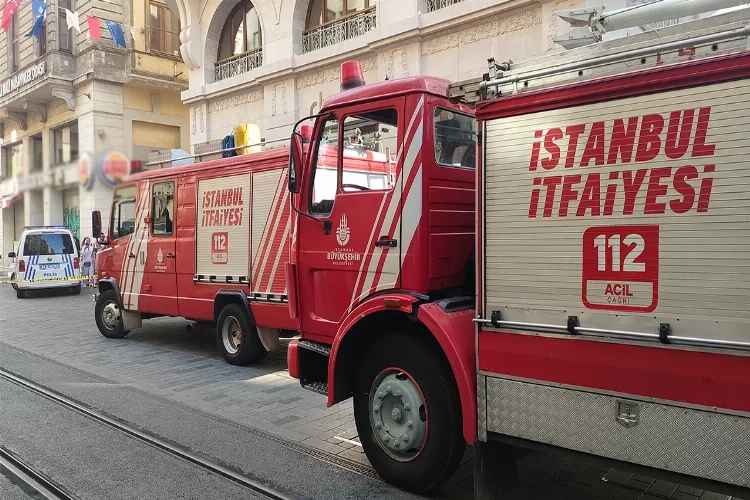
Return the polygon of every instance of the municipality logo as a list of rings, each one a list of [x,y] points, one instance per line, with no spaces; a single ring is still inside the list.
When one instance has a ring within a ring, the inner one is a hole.
[[[350,236],[350,230],[347,224],[347,219],[345,213],[341,218],[339,226],[336,232],[337,241],[340,246],[345,246],[349,242]]]
[[[157,256],[157,261],[160,263],[164,262],[163,261],[163,255],[162,250],[160,247]]]

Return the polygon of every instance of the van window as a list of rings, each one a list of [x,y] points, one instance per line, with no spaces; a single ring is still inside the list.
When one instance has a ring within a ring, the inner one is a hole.
[[[41,233],[35,234],[28,234],[25,239],[22,255],[27,256],[53,255],[62,254],[74,254],[74,248],[72,240],[69,234]]]
[[[133,233],[135,229],[135,202],[136,190],[135,186],[124,186],[115,190],[113,207],[111,217],[111,222],[110,237],[113,240],[126,236]]]
[[[477,137],[475,120],[470,116],[455,112],[444,108],[436,107],[434,114],[434,125],[435,157],[437,163],[444,166],[461,167],[474,169],[476,161],[476,141]]]
[[[174,196],[174,181],[167,181],[153,184],[152,191],[152,212],[153,216],[152,231],[152,235],[157,236],[169,236],[173,234],[173,230],[174,210],[173,206]]]

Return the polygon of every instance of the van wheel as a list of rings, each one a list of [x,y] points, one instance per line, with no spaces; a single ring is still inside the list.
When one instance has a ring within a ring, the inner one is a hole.
[[[244,365],[257,362],[265,358],[268,352],[262,344],[258,335],[257,329],[251,323],[246,312],[239,304],[231,303],[223,308],[218,318],[217,325],[217,337],[218,345],[223,357],[231,365]]]
[[[14,271],[12,274],[11,272],[10,279],[11,281],[15,281],[16,279],[16,274]],[[18,285],[15,283],[11,283],[13,289],[17,291],[18,291]]]
[[[71,291],[73,294],[80,295],[81,291],[81,285],[79,284],[77,285],[73,285],[75,286],[71,287]]]
[[[18,298],[24,298],[26,297],[26,293],[24,290],[16,289],[17,297]]]
[[[131,332],[124,329],[122,316],[118,301],[117,293],[113,290],[107,290],[98,297],[95,308],[95,318],[97,326],[101,334],[108,338],[123,338]]]
[[[356,427],[366,455],[377,472],[388,482],[400,488],[419,494],[425,493],[439,486],[453,474],[460,464],[466,445],[462,433],[461,409],[457,387],[450,368],[435,347],[411,335],[396,333],[387,335],[373,344],[366,353],[359,367],[353,401]]]

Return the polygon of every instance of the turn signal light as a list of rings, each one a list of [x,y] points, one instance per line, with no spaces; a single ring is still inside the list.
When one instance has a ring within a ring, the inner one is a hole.
[[[18,263],[18,268],[19,272],[25,272],[25,261],[23,260],[19,260]]]
[[[74,257],[73,262],[74,269],[79,269],[79,259],[76,257]]]

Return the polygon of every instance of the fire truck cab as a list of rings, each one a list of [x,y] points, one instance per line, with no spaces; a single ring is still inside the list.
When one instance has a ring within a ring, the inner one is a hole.
[[[288,350],[289,371],[303,386],[327,395],[329,405],[354,396],[355,417],[364,448],[377,469],[396,484],[434,485],[452,472],[463,454],[466,438],[472,441],[476,422],[472,412],[476,382],[468,377],[455,380],[452,373],[472,373],[474,364],[472,327],[475,176],[477,133],[472,111],[464,105],[451,103],[446,94],[450,82],[438,78],[416,77],[365,85],[358,62],[342,63],[342,92],[326,101],[316,119],[310,147],[306,155],[301,135],[293,135],[288,183],[297,216],[288,278],[295,280],[289,311],[298,316],[302,339],[292,340]],[[391,186],[368,188],[344,176],[335,192],[323,197],[317,188],[325,152],[322,146],[332,140],[346,142],[354,125],[365,131],[377,123],[387,123],[394,140],[389,146],[396,152]],[[370,397],[380,399],[376,409],[384,415],[375,434],[370,430]],[[388,360],[395,357],[400,369],[391,369]],[[428,432],[437,437],[427,441]]]

